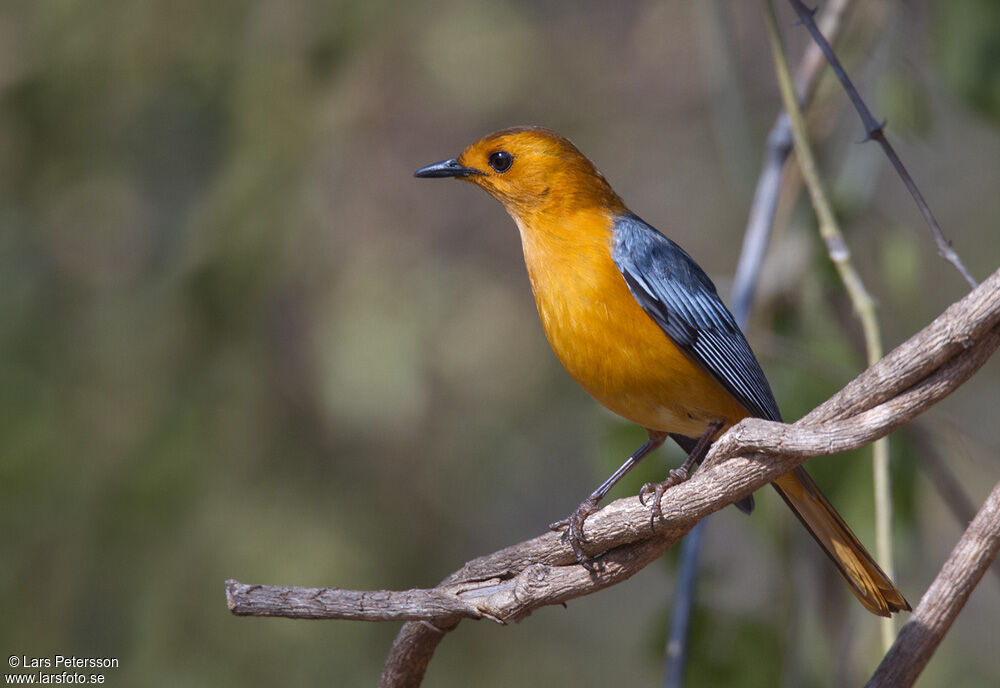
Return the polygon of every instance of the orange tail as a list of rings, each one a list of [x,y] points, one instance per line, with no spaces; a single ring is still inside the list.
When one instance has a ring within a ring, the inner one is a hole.
[[[866,609],[877,615],[887,617],[893,612],[911,609],[910,605],[874,560],[803,468],[799,467],[779,477],[773,484],[777,491],[834,563],[852,591]]]

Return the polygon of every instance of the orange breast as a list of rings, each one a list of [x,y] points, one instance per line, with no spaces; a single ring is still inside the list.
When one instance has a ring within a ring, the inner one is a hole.
[[[591,395],[610,410],[650,430],[674,432],[689,436],[700,436],[710,422],[720,420],[729,425],[748,415],[744,408],[704,370],[692,362],[651,319],[633,297],[610,255],[612,221],[604,213],[580,211],[557,224],[518,220],[527,268],[542,324],[553,350],[572,377]]]

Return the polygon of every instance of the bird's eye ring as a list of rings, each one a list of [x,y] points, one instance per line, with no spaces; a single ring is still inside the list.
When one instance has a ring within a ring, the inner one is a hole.
[[[513,161],[513,157],[509,152],[501,150],[493,152],[489,155],[488,160],[490,167],[499,173],[506,172],[511,166]]]

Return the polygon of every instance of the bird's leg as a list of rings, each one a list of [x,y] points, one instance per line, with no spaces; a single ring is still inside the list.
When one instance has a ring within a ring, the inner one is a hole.
[[[566,529],[564,537],[570,545],[579,562],[590,571],[595,571],[596,567],[592,559],[583,552],[582,544],[586,542],[583,531],[583,526],[587,517],[598,510],[598,503],[613,487],[617,482],[646,456],[664,443],[668,435],[664,433],[649,431],[649,439],[581,503],[568,518],[555,522],[548,527],[552,530]]]
[[[662,518],[661,499],[666,490],[688,479],[693,468],[703,460],[711,445],[713,437],[723,426],[723,421],[715,421],[710,423],[682,465],[678,468],[670,470],[668,479],[659,483],[646,483],[641,489],[639,495],[640,502],[646,505],[651,496],[651,528],[654,521]]]

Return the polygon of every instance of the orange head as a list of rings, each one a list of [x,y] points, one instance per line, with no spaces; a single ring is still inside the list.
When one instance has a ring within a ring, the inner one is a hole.
[[[564,214],[587,208],[598,207],[614,213],[625,212],[624,204],[594,165],[570,141],[553,131],[539,127],[515,127],[493,133],[468,146],[459,157],[446,160],[421,168],[414,173],[417,177],[453,177],[474,183],[498,200],[515,219],[521,221],[551,213]]]

